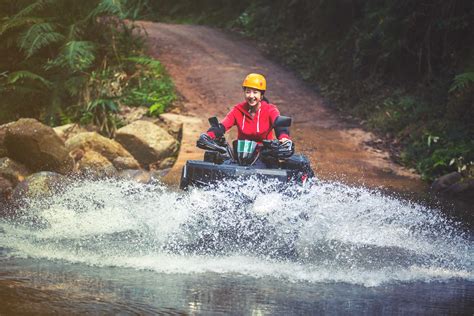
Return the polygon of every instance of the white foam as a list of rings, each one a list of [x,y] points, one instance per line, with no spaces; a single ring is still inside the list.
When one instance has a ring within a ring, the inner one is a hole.
[[[473,279],[473,248],[468,238],[438,212],[416,204],[383,195],[379,192],[328,182],[320,182],[309,188],[292,187],[283,193],[275,191],[273,185],[250,181],[243,183],[231,183],[206,190],[198,189],[185,193],[171,191],[159,184],[146,185],[108,180],[76,182],[63,193],[45,201],[29,201],[28,216],[13,222],[0,222],[3,231],[0,246],[11,249],[10,255],[63,260],[99,266],[116,266],[150,270],[162,273],[228,273],[262,277],[275,277],[296,281],[319,282],[345,282],[373,286],[386,282],[425,281],[454,278]],[[219,229],[232,229],[242,235],[258,236],[240,249],[218,252],[212,256],[170,254],[162,249],[170,239],[192,242],[206,234],[220,240]],[[267,241],[269,245],[277,247],[282,240],[296,230],[298,237],[296,244],[299,257],[288,260],[270,259],[267,254],[252,252],[251,245],[261,247],[262,238],[276,238]],[[265,215],[275,233],[269,237],[258,230],[268,227],[251,226],[244,214],[250,212]],[[197,226],[189,226],[199,220],[202,228],[190,233]]]

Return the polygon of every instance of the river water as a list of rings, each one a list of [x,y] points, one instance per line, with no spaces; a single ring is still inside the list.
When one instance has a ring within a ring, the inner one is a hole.
[[[474,250],[471,231],[461,223],[448,218],[440,211],[372,190],[352,187],[333,182],[318,182],[301,187],[278,188],[275,184],[249,180],[245,183],[229,182],[224,185],[187,192],[172,191],[159,183],[145,185],[123,181],[74,181],[52,197],[26,201],[15,217],[0,221],[0,314],[78,314],[83,313],[164,314],[322,314],[472,314],[474,310]]]

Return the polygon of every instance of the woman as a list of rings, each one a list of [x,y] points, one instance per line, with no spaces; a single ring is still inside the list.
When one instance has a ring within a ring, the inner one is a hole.
[[[270,140],[274,139],[272,131],[272,125],[276,118],[281,114],[275,105],[271,104],[263,97],[266,90],[266,79],[262,74],[250,73],[244,80],[242,85],[245,101],[234,106],[231,110],[217,127],[211,127],[206,134],[213,139],[222,137],[227,130],[236,125],[238,129],[238,140],[251,140],[261,144],[263,140]],[[289,132],[287,128],[275,128],[276,137],[283,143],[291,148],[291,141],[289,136]]]

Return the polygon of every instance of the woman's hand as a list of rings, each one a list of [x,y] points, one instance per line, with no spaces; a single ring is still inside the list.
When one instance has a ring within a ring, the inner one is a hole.
[[[282,138],[281,140],[280,138],[280,145],[278,149],[279,155],[282,158],[287,158],[293,155],[294,153],[294,147],[293,143],[290,139],[286,138]]]

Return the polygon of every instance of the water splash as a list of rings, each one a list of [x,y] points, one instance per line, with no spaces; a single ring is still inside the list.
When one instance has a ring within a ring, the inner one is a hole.
[[[168,273],[235,273],[260,277],[276,277],[297,281],[322,282],[345,282],[369,285],[377,285],[385,282],[460,278],[472,280],[473,248],[468,236],[438,212],[417,204],[386,196],[379,192],[330,182],[320,182],[304,187],[289,187],[282,191],[275,183],[249,180],[244,183],[232,182],[205,189],[195,189],[185,193],[172,191],[158,183],[146,185],[123,181],[105,180],[101,181],[77,181],[52,198],[28,201],[27,205],[14,220],[0,222],[0,247],[10,248],[9,255],[62,260],[100,266],[117,266],[151,270]]]

